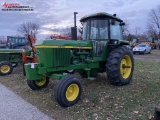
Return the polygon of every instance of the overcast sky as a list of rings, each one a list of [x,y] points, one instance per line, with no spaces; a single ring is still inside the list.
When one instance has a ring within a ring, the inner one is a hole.
[[[6,1],[0,0],[1,7],[0,7],[0,36],[18,35],[17,28],[24,22],[32,22],[36,23],[40,25],[39,35],[39,39],[45,38],[47,35],[51,34],[51,29],[60,28],[70,27],[74,25],[73,22],[73,12],[78,12],[77,19],[77,26],[80,26],[79,19],[84,16],[88,14],[99,12],[106,12],[112,14],[116,13],[118,17],[129,22],[130,29],[133,30],[134,27],[141,27],[144,31],[145,29],[146,24],[149,10],[155,7],[156,9],[157,5],[160,5],[160,0],[4,0]],[[3,7],[4,2],[9,3],[18,3],[23,6],[28,6],[33,7],[34,11],[27,12],[25,11],[11,11],[13,12],[2,11],[1,9],[5,7]]]

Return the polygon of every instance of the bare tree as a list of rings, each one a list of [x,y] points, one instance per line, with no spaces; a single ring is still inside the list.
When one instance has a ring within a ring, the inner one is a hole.
[[[129,24],[128,20],[126,20],[124,21],[125,25],[122,26],[123,35],[124,39],[129,40],[127,41],[131,41],[131,36],[132,36],[129,29]]]
[[[157,8],[153,9],[151,9],[148,16],[147,29],[148,33],[151,37],[155,37],[157,40],[159,38],[160,40],[160,5],[158,5]]]
[[[134,35],[137,39],[138,38],[142,35],[142,31],[141,27],[135,27],[134,30]]]
[[[123,21],[125,22],[125,25],[122,26],[122,30],[124,35],[129,35],[130,31],[129,30],[129,24],[128,20]]]
[[[39,25],[35,23],[27,22],[25,23],[23,23],[18,27],[17,31],[21,34],[27,37],[30,33],[31,34],[35,37],[33,38],[36,38],[36,36],[38,33]]]

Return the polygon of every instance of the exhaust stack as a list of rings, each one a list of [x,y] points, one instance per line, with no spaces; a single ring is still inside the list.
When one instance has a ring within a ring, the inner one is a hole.
[[[73,40],[77,40],[77,32],[76,19],[76,14],[78,14],[78,12],[74,12],[74,27],[71,27],[71,39]]]

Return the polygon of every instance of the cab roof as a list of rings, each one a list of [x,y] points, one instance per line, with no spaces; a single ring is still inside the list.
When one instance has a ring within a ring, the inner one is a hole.
[[[81,18],[80,21],[81,22],[83,22],[88,19],[92,18],[96,18],[100,17],[103,18],[107,18],[114,19],[120,22],[123,22],[123,20],[119,19],[121,18],[116,17],[116,14],[112,15],[104,12],[98,12],[100,13],[96,13],[89,15],[87,15]]]

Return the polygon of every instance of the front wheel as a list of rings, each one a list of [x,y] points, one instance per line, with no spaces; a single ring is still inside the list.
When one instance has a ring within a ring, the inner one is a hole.
[[[1,62],[0,63],[0,75],[4,75],[11,74],[13,70],[13,67],[11,63],[7,61],[3,61]]]
[[[58,82],[58,83],[55,88],[54,95],[55,93],[55,98],[59,105],[61,105],[63,107],[68,107],[73,105],[77,103],[80,99],[82,91],[82,86],[80,80],[73,76],[67,76],[63,78]]]
[[[109,56],[107,60],[106,67],[107,74],[107,78],[110,82],[111,84],[116,85],[124,85],[129,84],[132,78],[133,73],[134,69],[134,61],[132,52],[129,50],[124,46],[120,47],[112,51]]]
[[[44,76],[43,75],[41,80],[27,80],[27,83],[29,87],[33,90],[38,90],[44,88],[46,88],[49,82],[49,77]]]

